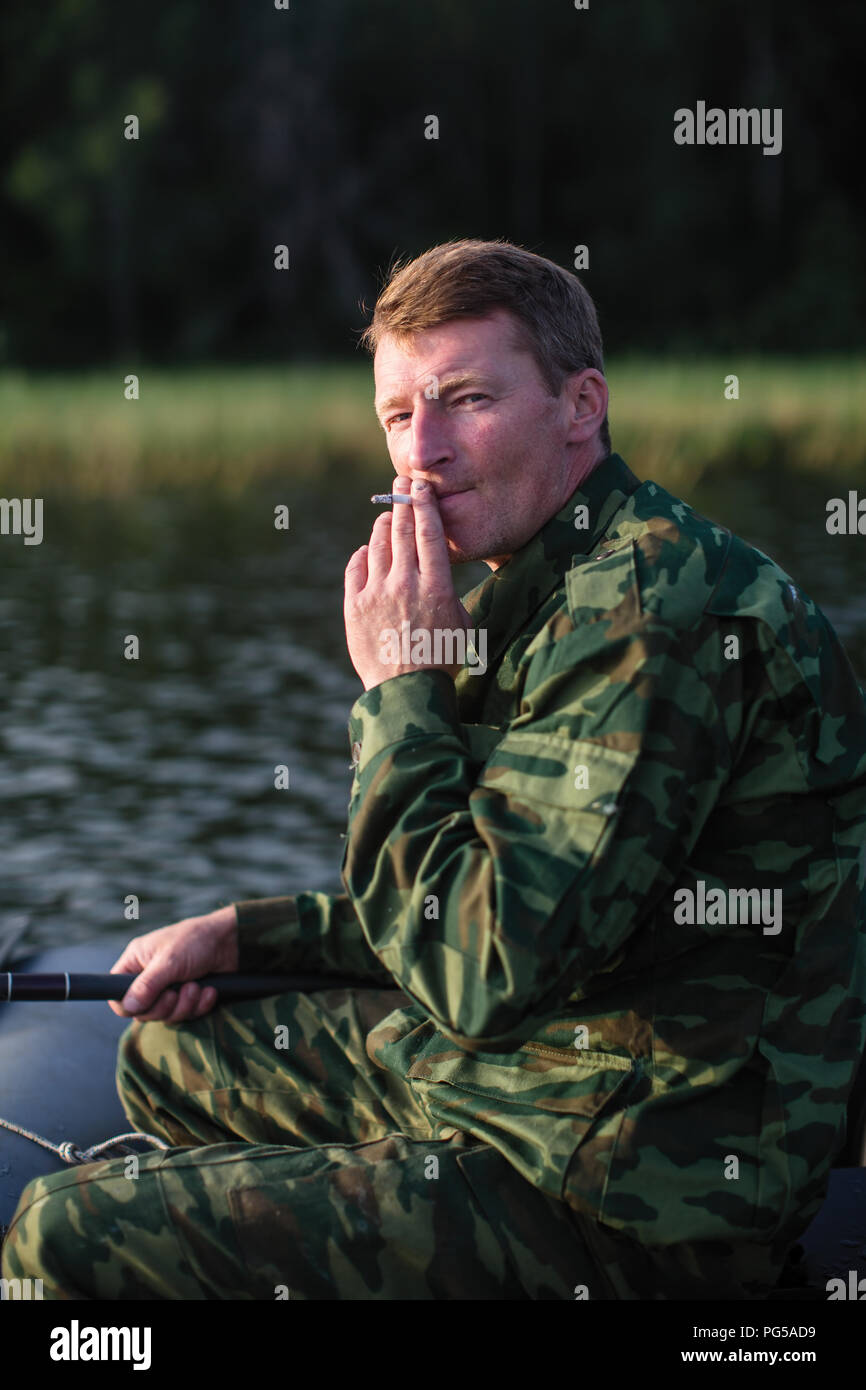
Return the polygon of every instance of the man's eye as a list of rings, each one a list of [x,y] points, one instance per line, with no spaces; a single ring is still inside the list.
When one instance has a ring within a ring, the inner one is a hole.
[[[485,393],[475,392],[477,393],[467,393],[453,400],[452,404],[459,404],[470,401],[488,399]],[[387,430],[393,425],[399,423],[404,419],[410,416],[412,412],[402,412],[389,417],[385,420],[385,426]]]

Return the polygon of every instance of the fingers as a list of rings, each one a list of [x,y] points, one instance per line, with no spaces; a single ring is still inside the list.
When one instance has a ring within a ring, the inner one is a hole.
[[[134,1016],[140,1021],[164,1021],[177,1005],[178,993],[175,989],[168,989],[158,997],[153,1006],[143,1011],[135,1011]],[[126,999],[122,1003],[126,1006]]]
[[[110,973],[136,974],[143,970],[145,965],[144,957],[139,951],[140,938],[134,938],[126,947],[110,969]]]
[[[187,982],[182,987],[177,997],[174,1008],[164,1014],[162,1021],[171,1024],[179,1023],[189,1019],[200,1017],[214,1006],[218,997],[217,991],[211,986],[201,988],[196,982]]]
[[[414,544],[419,572],[427,579],[443,585],[447,591],[453,591],[453,580],[444,529],[435,494],[431,486],[427,483],[417,481],[412,484],[413,502],[411,508],[413,515]]]
[[[345,574],[345,596],[347,601],[353,600],[365,586],[367,581],[368,563],[367,558],[369,546],[365,545],[353,553],[346,567]]]
[[[145,964],[138,954],[138,939],[134,939],[128,945],[110,969],[110,974],[129,974],[138,975],[145,969]],[[123,1001],[109,1001],[109,1007],[117,1016],[128,1017],[132,1011],[123,1006],[130,997],[130,993],[128,989]]]
[[[413,504],[395,504],[391,514],[390,541],[390,561],[393,568],[402,574],[417,570],[418,566],[416,547],[416,530]],[[408,477],[400,475],[395,478],[393,488],[394,493],[411,494],[411,483]]]
[[[157,1000],[161,1008],[166,1000],[160,998],[164,990],[176,980],[178,972],[169,962],[160,964],[151,962],[141,972],[125,994],[121,1002],[121,1012],[141,1018],[157,1017]],[[111,973],[121,973],[113,969]],[[172,1003],[172,1008],[176,1001],[176,996]],[[166,993],[175,993],[169,989]]]
[[[209,972],[236,968],[237,949],[225,941],[226,927],[230,923],[225,911],[221,908],[218,913],[183,920],[132,940],[111,968],[111,973],[136,976],[121,1001],[110,1001],[109,1006],[118,1016],[148,1021],[182,1022],[208,1012],[218,1001],[218,991],[212,987],[202,989],[196,980]]]
[[[111,1000],[110,1006],[119,1016],[133,1017],[140,1021],[160,1021],[169,1024],[176,1024],[200,1017],[212,1010],[218,1001],[218,991],[212,986],[201,987],[195,982],[186,982],[179,988],[170,988],[159,994],[148,1008],[131,1010],[128,1006],[129,992],[120,1003]]]
[[[152,997],[147,995],[148,1005],[139,1005],[136,1001],[138,996],[133,996],[130,989],[121,1001],[109,1001],[109,1008],[120,1017],[134,1018],[140,1021],[159,1021],[164,1019],[169,1012],[173,1011],[178,1001],[178,990],[171,989]]]
[[[176,1021],[193,1016],[200,1002],[201,988],[193,981],[178,985],[178,977],[192,972],[181,965],[173,954],[154,959],[141,966],[133,941],[112,968],[111,973],[136,973],[137,977],[120,1002],[112,1002],[111,1007],[119,1016],[133,1016],[143,1021]]]
[[[352,554],[344,573],[344,587],[346,604],[351,603],[367,585],[378,587],[387,576],[391,563],[391,548],[390,537],[391,513],[385,513],[377,517],[372,530],[370,542]]]
[[[369,543],[353,554],[345,570],[345,596],[347,601],[353,600],[365,587],[377,588],[383,584],[392,568],[405,572],[409,568],[416,569],[414,505],[395,505],[393,512],[382,512],[374,522]],[[411,491],[411,479],[401,475],[394,479],[393,492],[409,495]],[[447,563],[447,553],[442,536],[442,543]],[[450,573],[450,565],[446,564],[446,568]]]
[[[367,585],[377,589],[385,580],[390,570],[392,553],[391,534],[393,523],[393,514],[388,511],[379,515],[374,523],[367,551]],[[399,510],[411,510],[401,504]]]
[[[217,990],[210,985],[201,991],[201,996],[199,1004],[194,1017],[200,1017],[213,1009],[217,1003],[219,998]]]

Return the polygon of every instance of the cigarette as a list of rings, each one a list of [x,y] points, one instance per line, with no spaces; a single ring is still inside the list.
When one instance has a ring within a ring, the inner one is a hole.
[[[371,496],[371,503],[376,504],[383,504],[402,503],[411,504],[412,500],[411,496],[407,495],[391,493],[385,494],[378,494]]]

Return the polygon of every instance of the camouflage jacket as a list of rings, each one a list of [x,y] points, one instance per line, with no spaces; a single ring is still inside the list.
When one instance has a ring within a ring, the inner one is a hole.
[[[536,536],[462,600],[488,643],[486,674],[421,671],[392,678],[360,696],[350,715],[349,736],[356,762],[342,875],[346,895],[307,894],[238,904],[243,965],[346,972],[401,988],[412,1000],[369,1034],[370,1060],[409,1079],[443,1139],[461,1129],[497,1147],[524,1177],[554,1197],[647,1245],[720,1240],[782,1249],[799,1235],[821,1203],[834,1154],[844,1138],[846,1102],[866,1036],[866,951],[863,843],[866,836],[866,700],[825,616],[772,560],[651,482],[640,483],[618,456],[610,455]]]

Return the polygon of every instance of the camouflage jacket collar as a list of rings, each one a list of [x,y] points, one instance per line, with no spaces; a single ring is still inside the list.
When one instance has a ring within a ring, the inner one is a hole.
[[[642,484],[618,454],[610,454],[583,481],[560,510],[520,549],[500,567],[463,597],[462,601],[472,618],[474,627],[487,629],[487,668],[493,668],[509,644],[526,625],[548,596],[558,587],[577,556],[588,555],[595,548],[628,498]],[[457,677],[458,691],[468,682],[466,671]],[[578,507],[585,507],[586,511],[578,515]]]

